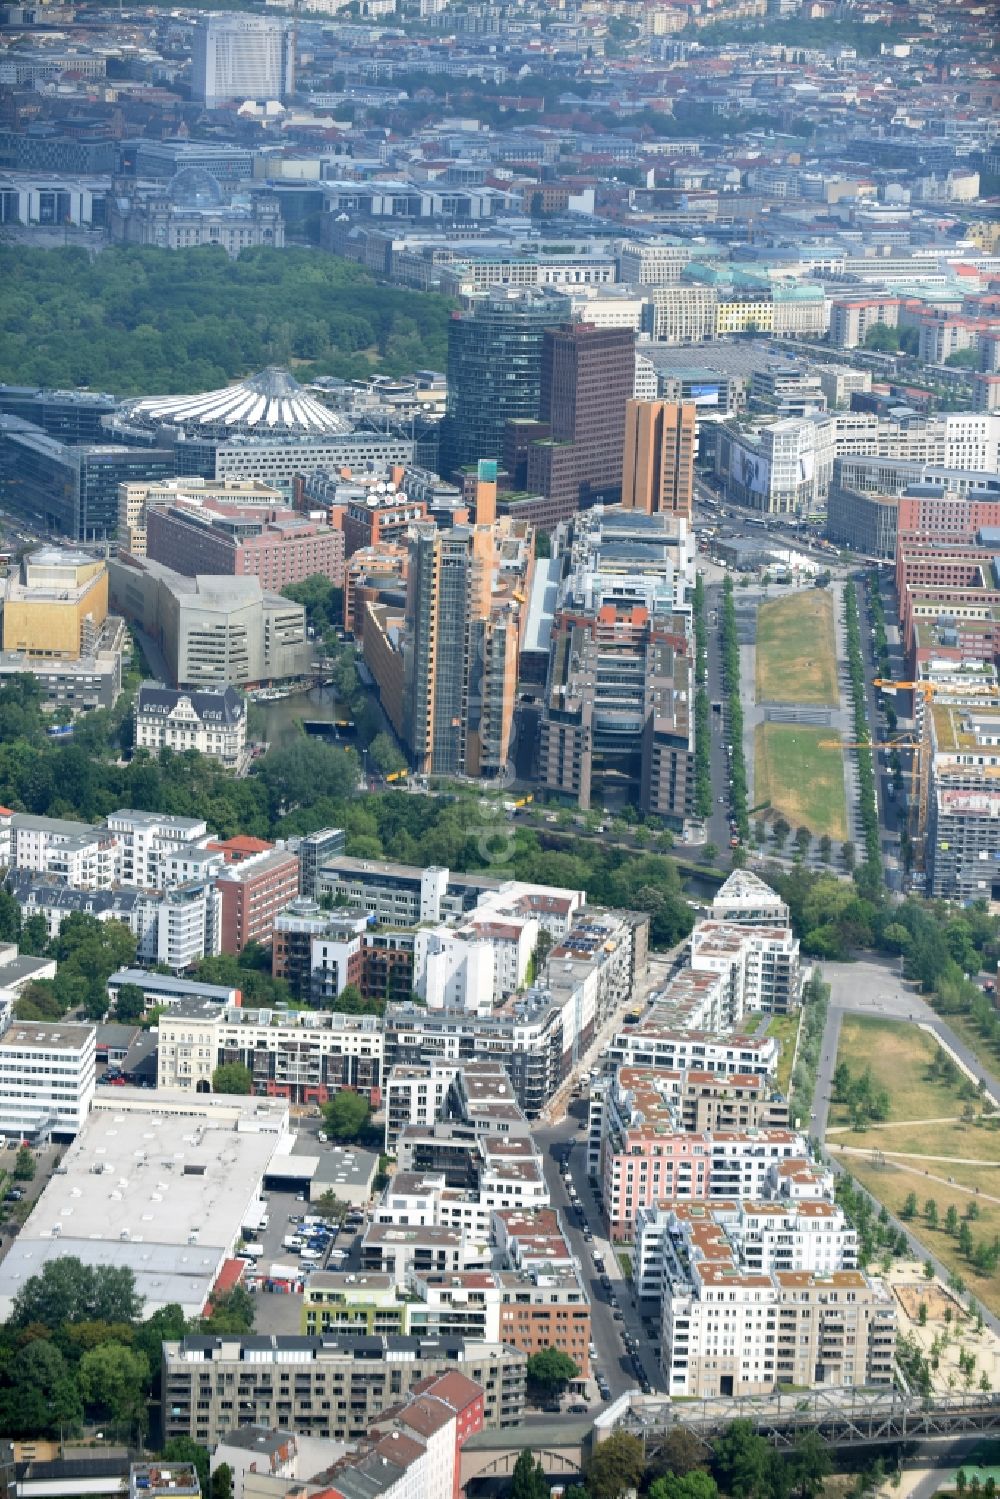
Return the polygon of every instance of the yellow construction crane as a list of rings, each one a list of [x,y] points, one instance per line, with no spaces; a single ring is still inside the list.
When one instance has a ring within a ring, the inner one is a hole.
[[[909,749],[913,756],[912,767],[908,770],[901,769],[900,773],[914,778],[917,789],[910,799],[911,838],[916,856],[922,852],[927,810],[926,781],[923,775],[926,728],[923,733],[904,734],[888,741],[850,741],[835,739],[820,741],[820,747],[850,750],[867,748],[873,751]],[[918,684],[888,683],[876,679],[874,686],[904,689]]]

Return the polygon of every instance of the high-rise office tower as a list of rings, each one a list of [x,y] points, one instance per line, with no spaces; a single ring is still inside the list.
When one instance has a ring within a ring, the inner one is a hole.
[[[465,744],[469,720],[469,692],[473,657],[476,649],[475,624],[488,616],[493,537],[490,529],[461,525],[444,532],[432,524],[418,524],[413,529],[407,590],[403,721],[407,742],[419,771],[447,774],[465,770]]]
[[[496,290],[476,300],[470,311],[455,315],[449,324],[447,409],[441,432],[439,470],[447,476],[482,459],[500,459],[505,426],[509,420],[538,418],[543,330],[564,320],[570,307],[565,297],[532,289],[516,293]]]
[[[626,507],[650,514],[668,512],[691,518],[694,494],[694,462],[696,423],[696,409],[693,403],[629,400],[626,413],[621,503]]]
[[[533,566],[533,534],[526,524],[504,518],[490,525],[461,524],[444,531],[427,522],[414,525],[410,538],[402,671],[402,728],[413,761],[420,773],[494,775],[502,770],[509,756],[517,682],[521,617]],[[504,569],[500,567],[500,547],[504,549]]]
[[[626,407],[635,386],[634,333],[630,328],[601,328],[586,324],[570,324],[546,331],[543,339],[539,415],[546,434],[528,444],[525,483],[527,491],[543,495],[550,503],[545,522],[555,523],[597,502],[618,503],[622,481],[621,460]]]
[[[295,90],[294,30],[285,19],[232,13],[216,13],[201,17],[195,31],[192,73],[192,96],[209,109],[250,99],[261,101],[287,99]]]

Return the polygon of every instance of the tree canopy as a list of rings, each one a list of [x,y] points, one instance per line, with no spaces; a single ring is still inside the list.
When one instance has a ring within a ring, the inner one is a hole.
[[[545,1396],[559,1395],[580,1372],[579,1368],[570,1356],[551,1346],[531,1355],[527,1363],[527,1378],[529,1383]]]
[[[363,1095],[342,1088],[338,1090],[331,1101],[322,1107],[326,1129],[333,1139],[340,1141],[355,1141],[367,1128],[371,1112],[369,1103]]]
[[[641,1439],[621,1429],[616,1429],[608,1438],[593,1449],[585,1468],[586,1488],[592,1499],[619,1499],[630,1490],[638,1489],[645,1467],[644,1447]]]
[[[29,1278],[15,1296],[11,1320],[14,1326],[24,1327],[34,1324],[53,1329],[69,1324],[84,1322],[133,1322],[139,1315],[142,1303],[135,1290],[133,1271],[125,1267],[84,1265],[76,1256],[64,1256],[46,1262],[39,1274]]]
[[[514,1466],[509,1493],[509,1499],[549,1499],[549,1485],[540,1462],[536,1461],[530,1449],[524,1449],[519,1455]]]
[[[212,1075],[212,1091],[218,1094],[249,1095],[252,1090],[252,1079],[249,1069],[242,1063],[223,1063],[215,1068]]]
[[[0,381],[60,388],[84,386],[123,395],[204,392],[271,364],[297,364],[299,374],[353,377],[373,373],[402,374],[419,367],[444,368],[450,302],[439,295],[379,285],[359,264],[304,249],[249,248],[233,262],[220,247],[167,251],[149,247],[112,247],[95,257],[78,248],[41,249],[0,245]]]

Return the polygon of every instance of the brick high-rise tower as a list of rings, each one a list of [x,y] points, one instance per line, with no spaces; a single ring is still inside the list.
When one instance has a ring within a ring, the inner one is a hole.
[[[629,400],[626,413],[622,489],[622,505],[649,514],[667,512],[691,518],[694,498],[694,462],[696,423],[696,409],[693,403]]]
[[[542,347],[539,421],[547,428],[547,435],[530,443],[527,454],[526,486],[529,492],[543,494],[551,503],[551,522],[571,517],[576,511],[597,502],[616,503],[620,500],[622,476],[621,459],[626,407],[635,385],[634,331],[621,328],[600,328],[585,324],[572,324],[546,330]]]

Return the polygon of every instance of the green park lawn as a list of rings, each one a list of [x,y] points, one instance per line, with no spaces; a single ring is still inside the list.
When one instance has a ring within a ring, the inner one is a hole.
[[[855,1075],[870,1067],[875,1088],[887,1090],[893,1099],[889,1123],[952,1117],[962,1114],[962,1104],[954,1087],[928,1075],[930,1066],[939,1051],[938,1043],[926,1032],[906,1022],[886,1021],[867,1016],[845,1016],[841,1026],[837,1062],[844,1062]],[[830,1110],[829,1126],[834,1127],[850,1124],[849,1111],[842,1105],[834,1105]],[[909,1133],[895,1129],[894,1136]],[[898,1149],[910,1149],[908,1145],[900,1143]]]
[[[974,1199],[980,1215],[971,1226],[974,1240],[991,1240],[1000,1230],[1000,1129],[995,1119],[964,1122],[960,1086],[931,1076],[928,1069],[939,1049],[933,1038],[915,1025],[856,1016],[843,1019],[836,1061],[845,1062],[855,1076],[870,1068],[875,1088],[888,1090],[892,1103],[888,1120],[857,1131],[850,1128],[849,1110],[839,1103],[831,1106],[826,1144],[842,1166],[898,1217],[911,1191],[916,1194],[920,1211],[908,1226],[928,1249],[965,1280],[971,1292],[993,1311],[1000,1311],[1000,1282],[996,1276],[979,1276],[961,1252],[956,1238],[944,1230],[947,1209],[954,1205],[961,1219]],[[931,1228],[923,1212],[926,1201],[935,1201],[938,1223]],[[962,1158],[982,1164],[964,1164]]]
[[[839,701],[832,594],[828,590],[811,588],[762,604],[758,610],[756,644],[756,701],[828,706],[839,706]]]
[[[799,1011],[792,1015],[777,1015],[772,1017],[767,1028],[767,1036],[776,1038],[780,1044],[780,1051],[776,1079],[779,1090],[787,1096],[790,1083],[795,1046],[800,1017]]]
[[[762,723],[755,731],[754,802],[757,807],[769,806],[776,815],[783,816],[793,828],[805,826],[816,836],[826,835],[841,842],[847,839],[847,811],[843,764],[843,750],[831,741],[837,736],[829,729],[794,724]]]

